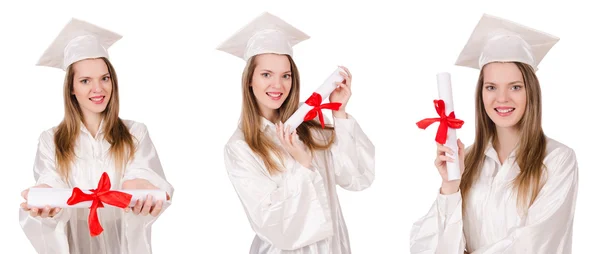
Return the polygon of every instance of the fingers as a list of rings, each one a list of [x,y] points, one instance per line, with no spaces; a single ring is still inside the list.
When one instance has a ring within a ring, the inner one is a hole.
[[[39,216],[39,210],[41,209],[37,208],[33,208],[29,210],[30,216],[35,217]]]
[[[152,196],[150,195],[148,195],[146,199],[142,209],[141,211],[141,215],[145,216],[149,214],[152,207]]]
[[[141,200],[137,200],[133,208],[132,209],[134,214],[138,215],[141,212],[142,206],[144,202],[144,201],[140,199]]]
[[[348,68],[344,66],[338,66],[341,68],[345,71],[346,76],[349,76],[347,77],[352,78],[352,75]]]
[[[63,209],[60,208],[55,208],[51,209],[49,216],[52,217],[53,217],[57,214]]]
[[[459,156],[462,156],[464,153],[464,145],[459,138],[457,141],[458,146],[458,150]]]
[[[49,217],[50,211],[51,210],[49,206],[44,207],[41,211],[41,215],[39,215],[43,218],[45,218]]]
[[[446,153],[451,156],[455,154],[454,153],[451,148],[448,147],[438,143],[436,143],[437,145],[437,151],[436,155],[444,155],[442,154]]]
[[[27,202],[22,202],[20,205],[21,208],[25,211],[30,211],[31,209],[27,206]]]
[[[161,200],[159,200],[153,208],[150,214],[155,217],[159,215],[162,210],[163,205],[163,201]]]
[[[21,193],[21,196],[26,200],[27,200],[29,189],[29,188],[25,190],[24,189]]]

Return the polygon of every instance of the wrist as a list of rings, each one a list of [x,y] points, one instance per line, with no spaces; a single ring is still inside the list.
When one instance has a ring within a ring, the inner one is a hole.
[[[443,182],[441,187],[440,190],[440,194],[445,195],[450,195],[455,193],[459,191],[460,183],[459,181],[454,181],[452,182]]]
[[[346,119],[348,118],[345,109],[340,109],[336,111],[333,111],[333,116],[337,118],[341,118]]]

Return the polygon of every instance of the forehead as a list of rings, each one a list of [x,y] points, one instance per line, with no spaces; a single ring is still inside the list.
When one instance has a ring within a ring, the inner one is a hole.
[[[286,55],[274,54],[260,54],[262,55],[257,55],[255,59],[256,63],[256,70],[269,70],[273,72],[287,72],[291,71],[291,67],[289,59]]]
[[[86,59],[77,62],[73,64],[74,76],[81,76],[92,77],[101,76],[108,73],[108,67],[103,59]]]
[[[521,71],[515,63],[505,63],[495,62],[486,65],[483,70],[484,82],[490,82],[498,84],[509,83],[516,81],[520,81],[523,82],[523,79]]]

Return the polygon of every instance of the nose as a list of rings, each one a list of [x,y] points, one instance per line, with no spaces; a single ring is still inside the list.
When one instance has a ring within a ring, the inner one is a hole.
[[[102,91],[102,87],[101,82],[97,81],[94,81],[92,84],[92,91],[98,93]]]
[[[280,79],[275,79],[271,85],[274,88],[278,88],[282,87],[282,82],[284,82]]]
[[[509,98],[509,93],[508,89],[498,89],[498,92],[496,93],[497,97],[496,96],[496,101],[500,103],[508,102]]]

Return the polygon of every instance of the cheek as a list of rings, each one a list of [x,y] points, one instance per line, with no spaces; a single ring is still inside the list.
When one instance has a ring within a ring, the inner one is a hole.
[[[488,91],[483,91],[482,96],[483,103],[486,109],[490,108],[488,107],[493,107],[494,97],[493,93],[492,93]]]

